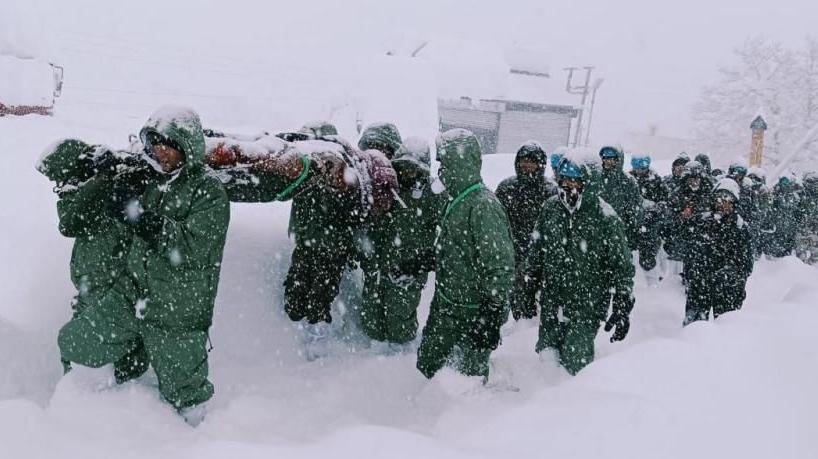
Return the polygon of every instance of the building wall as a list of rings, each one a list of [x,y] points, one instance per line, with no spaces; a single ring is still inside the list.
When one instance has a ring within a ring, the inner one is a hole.
[[[497,153],[515,153],[521,144],[529,140],[537,140],[548,153],[552,152],[557,146],[564,146],[568,144],[571,118],[565,113],[511,111],[506,111],[501,115]]]
[[[472,130],[480,141],[484,154],[505,153],[515,153],[521,144],[530,140],[537,140],[549,152],[560,146],[564,146],[568,144],[571,127],[571,118],[576,115],[572,110],[561,107],[554,107],[537,104],[514,102],[481,101],[476,105],[461,100],[457,101],[441,101],[439,105],[440,127],[442,131],[457,127]]]

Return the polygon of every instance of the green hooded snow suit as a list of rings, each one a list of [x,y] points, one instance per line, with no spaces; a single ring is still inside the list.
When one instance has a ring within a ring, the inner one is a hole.
[[[422,290],[426,283],[427,273],[426,269],[416,269],[417,266],[433,266],[433,250],[436,230],[447,201],[447,194],[434,194],[431,189],[429,147],[425,144],[420,151],[411,150],[406,145],[400,148],[391,162],[398,175],[400,187],[399,198],[390,211],[376,219],[369,230],[371,249],[362,258],[364,282],[361,324],[364,333],[373,340],[402,344],[415,339],[418,327],[417,310]]]
[[[417,368],[429,379],[448,362],[463,374],[488,377],[489,355],[500,343],[499,329],[508,316],[508,301],[514,274],[514,247],[507,217],[502,206],[492,192],[484,186],[480,173],[482,162],[480,144],[471,132],[461,129],[453,129],[442,134],[438,139],[439,176],[454,198],[445,210],[436,244],[436,274],[435,293],[418,352]]]
[[[142,140],[157,135],[181,151],[185,159],[181,168],[172,175],[163,175],[149,184],[139,200],[143,213],[126,221],[135,231],[127,256],[127,277],[122,277],[98,305],[88,308],[61,329],[58,340],[63,359],[95,368],[116,361],[142,345],[158,377],[160,392],[167,401],[179,409],[201,404],[213,395],[213,386],[208,380],[207,346],[229,217],[229,201],[219,181],[207,173],[203,164],[205,149],[201,125],[198,116],[190,110],[165,108],[153,115],[141,131]]]
[[[612,208],[598,197],[592,174],[583,166],[581,170],[586,184],[578,210],[570,211],[559,197],[553,197],[546,202],[536,230],[539,237],[534,241],[524,268],[517,277],[515,294],[524,295],[525,301],[534,302],[540,306],[540,322],[539,337],[535,349],[538,353],[547,348],[556,349],[561,364],[573,375],[594,360],[594,340],[601,322],[605,320],[609,306],[613,300],[613,315],[627,318],[633,306],[632,287],[635,273],[622,222]]]

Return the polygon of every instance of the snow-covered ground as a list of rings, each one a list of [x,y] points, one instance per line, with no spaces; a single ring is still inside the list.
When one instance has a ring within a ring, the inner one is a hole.
[[[62,379],[55,340],[57,328],[69,317],[68,263],[71,241],[59,236],[51,187],[32,167],[40,150],[54,139],[71,135],[117,144],[142,122],[127,115],[89,113],[86,117],[70,116],[9,118],[0,121],[0,147],[6,161],[0,177],[2,224],[0,279],[0,442],[7,457],[109,457],[114,454],[137,457],[310,457],[324,454],[405,457],[808,457],[818,452],[815,417],[818,407],[818,335],[814,332],[818,317],[818,272],[793,258],[759,263],[750,281],[745,308],[714,323],[699,323],[682,330],[683,292],[675,278],[651,287],[640,273],[631,334],[623,344],[609,344],[604,333],[598,338],[599,359],[572,379],[550,359],[539,360],[533,351],[537,328],[535,321],[506,325],[504,344],[494,355],[494,381],[519,387],[519,392],[484,389],[467,379],[446,371],[429,383],[414,369],[415,355],[380,356],[356,337],[338,341],[329,359],[308,363],[299,355],[294,328],[281,311],[281,285],[293,243],[286,236],[287,204],[234,205],[213,328],[212,379],[218,388],[207,421],[197,430],[188,427],[158,398],[152,378],[101,390],[110,371],[77,371]],[[488,157],[483,171],[492,186],[512,170],[511,156]],[[428,291],[421,312],[425,318],[430,295]]]
[[[792,258],[758,263],[750,281],[744,309],[712,322],[681,328],[685,296],[675,277],[653,286],[639,272],[631,332],[625,343],[610,344],[605,333],[598,336],[598,360],[572,379],[549,358],[541,360],[533,353],[537,321],[507,324],[502,347],[494,354],[493,390],[446,370],[430,382],[418,375],[413,354],[384,357],[368,347],[353,330],[339,329],[331,356],[311,363],[299,356],[295,329],[281,310],[282,282],[293,246],[286,233],[288,204],[233,205],[212,335],[211,378],[217,387],[206,422],[192,430],[158,397],[153,378],[109,388],[109,371],[76,371],[62,378],[55,333],[70,316],[69,301],[73,293],[68,274],[71,242],[57,233],[55,201],[50,184],[33,169],[41,150],[58,138],[73,137],[122,147],[153,109],[166,102],[189,104],[200,111],[207,126],[240,131],[296,127],[313,118],[333,118],[346,136],[354,136],[354,106],[363,111],[366,121],[394,120],[408,135],[434,135],[434,81],[421,69],[391,61],[362,58],[339,70],[341,59],[283,62],[278,73],[273,65],[286,56],[278,47],[263,59],[260,50],[225,46],[226,40],[195,48],[196,34],[168,44],[148,34],[128,41],[139,32],[124,25],[132,7],[122,4],[105,10],[110,22],[63,38],[60,61],[66,68],[66,88],[53,117],[0,118],[0,330],[0,457],[197,457],[446,457],[801,458],[818,456],[818,332],[818,271]],[[492,187],[513,171],[511,156],[498,155],[485,160],[484,177]],[[299,42],[301,55],[315,55],[321,43]],[[431,295],[427,290],[420,314],[425,320]],[[520,391],[495,389],[515,385]]]

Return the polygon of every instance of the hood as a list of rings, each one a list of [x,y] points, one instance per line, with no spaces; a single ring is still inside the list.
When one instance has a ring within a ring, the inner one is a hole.
[[[358,143],[358,148],[362,151],[373,149],[381,151],[390,161],[402,144],[402,140],[399,132],[396,126],[390,123],[377,123],[368,126],[362,133]]]
[[[140,139],[145,143],[146,136],[150,133],[155,133],[171,141],[180,148],[185,157],[185,162],[181,169],[204,165],[205,151],[205,140],[199,117],[192,109],[180,107],[165,106],[159,109],[146,122],[140,133]]]
[[[533,174],[533,176],[539,177],[544,175],[548,161],[548,157],[545,151],[538,142],[530,140],[523,144],[517,151],[515,159],[515,172],[518,178],[523,179],[532,177],[532,174],[527,174],[522,172],[519,166],[520,162],[525,159],[531,160],[540,166],[540,174]]]
[[[481,172],[482,162],[480,145],[475,135],[467,130],[458,128],[449,130],[439,135],[437,139],[437,159],[440,164],[439,176],[451,196],[455,196],[471,185],[482,181]]]
[[[94,147],[76,139],[61,140],[44,151],[41,159],[36,166],[36,169],[50,180],[58,184],[73,183],[80,183],[91,177],[95,173],[93,157]]]
[[[708,155],[704,154],[699,154],[695,156],[694,160],[701,164],[704,169],[705,173],[709,175],[712,173],[712,166],[711,161]]]
[[[402,144],[396,152],[392,160],[393,165],[410,165],[417,168],[428,175],[431,167],[431,157],[429,144],[423,139],[416,137],[410,137]]]

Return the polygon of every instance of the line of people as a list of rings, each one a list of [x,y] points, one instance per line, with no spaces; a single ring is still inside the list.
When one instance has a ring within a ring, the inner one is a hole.
[[[327,122],[311,123],[296,131],[246,138],[203,129],[195,111],[167,106],[150,117],[130,149],[120,151],[75,140],[62,141],[48,149],[37,169],[55,183],[61,234],[75,239],[70,271],[76,290],[73,318],[59,331],[58,343],[66,372],[74,365],[97,367],[112,364],[117,383],[133,380],[153,366],[162,396],[193,426],[201,422],[214,387],[208,379],[208,345],[231,202],[292,201],[289,230],[296,241],[284,286],[286,315],[303,331],[305,356],[311,360],[325,356],[333,319],[332,310],[344,272],[358,266],[363,272],[362,298],[356,320],[364,335],[398,353],[412,349],[418,333],[417,306],[430,272],[435,272],[434,298],[417,350],[417,369],[430,379],[446,364],[467,375],[488,378],[490,353],[501,344],[500,330],[510,311],[516,320],[541,316],[536,352],[555,352],[559,363],[574,375],[594,359],[594,339],[603,323],[613,342],[626,338],[634,304],[632,251],[638,251],[641,267],[652,271],[662,245],[670,258],[683,261],[688,297],[685,324],[740,307],[755,253],[788,254],[806,240],[808,259],[817,251],[818,175],[805,178],[802,190],[782,178],[769,200],[732,166],[727,177],[717,180],[702,161],[676,160],[672,175],[664,180],[651,170],[649,157],[633,157],[631,177],[623,171],[624,156],[620,148],[604,147],[597,158],[551,154],[555,180],[546,179],[547,153],[535,142],[526,142],[516,154],[516,175],[502,182],[494,195],[481,177],[482,155],[478,139],[468,130],[454,129],[437,136],[438,181],[431,176],[431,147],[420,139],[402,139],[396,126],[385,122],[368,126],[355,146],[338,136],[336,128]]]

